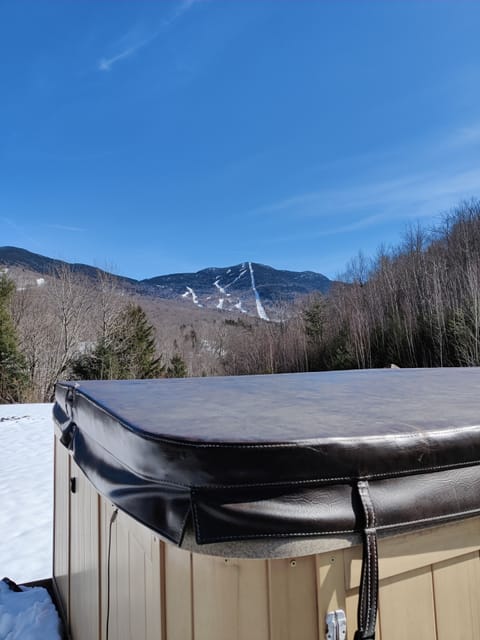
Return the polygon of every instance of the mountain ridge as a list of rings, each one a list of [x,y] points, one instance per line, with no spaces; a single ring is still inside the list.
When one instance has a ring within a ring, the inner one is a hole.
[[[244,313],[268,320],[270,312],[279,305],[291,303],[294,299],[317,291],[327,294],[333,282],[322,274],[311,271],[295,271],[276,269],[268,265],[252,262],[244,262],[227,267],[207,267],[196,272],[167,274],[139,280],[122,276],[83,263],[71,263],[34,253],[18,247],[5,246],[0,248],[0,267],[26,269],[39,274],[55,275],[55,271],[68,268],[91,279],[97,279],[101,273],[115,279],[118,284],[138,294],[167,299],[181,299],[192,302],[194,306]]]

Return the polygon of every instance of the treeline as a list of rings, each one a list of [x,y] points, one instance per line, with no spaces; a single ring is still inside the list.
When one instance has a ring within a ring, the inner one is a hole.
[[[445,215],[435,227],[427,229],[418,225],[409,229],[397,247],[379,249],[377,255],[370,259],[360,254],[350,262],[346,271],[327,296],[316,294],[286,310],[280,322],[247,328],[237,334],[237,342],[228,354],[228,373],[267,373],[388,367],[480,366],[480,202],[472,201]]]
[[[447,216],[434,228],[411,227],[398,247],[379,250],[375,258],[368,259],[361,255],[352,260],[346,273],[327,296],[318,294],[276,311],[276,322],[267,322],[244,315],[236,317],[219,311],[198,310],[152,298],[138,298],[118,288],[115,279],[100,271],[95,282],[73,273],[66,267],[46,278],[45,286],[16,287],[6,273],[0,279],[0,402],[51,401],[55,381],[59,379],[92,379],[236,375],[397,366],[404,367],[480,366],[480,203],[471,201]]]
[[[435,228],[427,230],[419,226],[410,229],[399,246],[389,250],[381,249],[373,260],[367,260],[361,254],[350,263],[342,285],[337,286],[328,299],[317,298],[304,308],[305,325],[308,338],[308,365],[310,369],[331,369],[384,367],[393,364],[402,367],[480,366],[480,203],[473,202],[464,204],[451,214],[445,216]]]
[[[52,399],[55,382],[60,379],[114,379],[161,377],[183,377],[187,375],[187,368],[181,356],[173,351],[166,357],[160,352],[155,328],[144,310],[133,296],[126,295],[118,286],[114,278],[100,271],[95,281],[75,273],[65,266],[45,278],[43,286],[16,286],[7,272],[0,275],[0,402],[44,402]]]
[[[265,373],[291,370],[299,350],[296,337],[280,340],[294,325],[293,318],[288,322],[269,323],[244,315],[237,317],[214,310],[199,310],[183,303],[138,296],[119,287],[115,278],[100,270],[94,280],[74,272],[66,265],[44,277],[40,287],[35,277],[14,276],[13,270],[0,275],[0,402],[47,402],[52,400],[55,382],[62,379],[132,379]],[[297,333],[302,341],[304,333],[300,326]]]

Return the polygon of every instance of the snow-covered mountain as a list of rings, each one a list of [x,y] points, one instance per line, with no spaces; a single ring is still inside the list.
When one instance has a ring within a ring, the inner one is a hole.
[[[249,262],[244,262],[234,266],[222,268],[209,268],[193,273],[174,274],[143,280],[142,283],[154,287],[158,296],[172,298],[180,296],[198,306],[215,308],[227,311],[239,311],[267,319],[271,309],[286,302],[290,302],[297,297],[317,291],[328,292],[332,282],[323,275],[309,271],[299,272],[280,270],[261,264]]]
[[[294,299],[317,291],[327,294],[332,283],[328,278],[321,274],[310,271],[299,272],[275,269],[269,266],[251,262],[244,262],[238,265],[222,268],[210,267],[194,273],[183,273],[164,275],[142,280],[137,280],[113,275],[118,285],[136,293],[165,299],[182,301],[192,306],[246,314],[266,320],[278,314],[278,308],[287,303],[291,303]],[[45,283],[43,276],[54,276],[56,270],[61,269],[67,265],[75,272],[92,279],[98,278],[99,269],[83,264],[72,264],[50,258],[15,247],[0,247],[0,267],[11,269],[20,287],[25,287],[30,279],[32,287]]]

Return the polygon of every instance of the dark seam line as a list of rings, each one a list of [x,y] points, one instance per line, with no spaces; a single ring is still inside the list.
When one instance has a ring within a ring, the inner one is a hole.
[[[326,536],[340,534],[355,534],[360,535],[364,529],[350,529],[327,531],[323,530],[319,531],[307,532],[272,533],[273,534],[251,534],[236,536],[216,536],[212,538],[200,536],[204,543],[213,542],[218,542],[230,540],[240,540],[282,537],[303,537]],[[434,516],[419,520],[382,525],[377,526],[377,531],[382,531],[397,527],[401,529],[410,527],[416,524],[435,522],[449,521],[472,515],[480,514],[480,508],[475,509],[442,516]],[[200,525],[196,515],[196,507],[194,503],[193,508],[195,520],[200,532]]]

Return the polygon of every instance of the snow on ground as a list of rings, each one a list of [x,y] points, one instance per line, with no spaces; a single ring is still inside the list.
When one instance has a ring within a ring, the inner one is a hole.
[[[225,285],[224,287],[225,291],[226,289],[231,287],[240,279],[245,275],[247,271],[244,267],[244,263],[243,262],[241,270],[238,276],[234,278],[231,282]],[[227,295],[231,295],[229,294],[227,293]]]
[[[262,304],[260,297],[256,288],[253,270],[252,263],[250,262],[248,263],[250,272],[252,289],[254,293],[256,302],[257,312],[260,318],[268,321],[269,319]]]
[[[201,308],[203,305],[199,303],[198,297],[195,292],[191,287],[187,286],[186,287],[187,291],[181,295],[183,296],[181,297],[186,297],[190,295],[191,295],[193,303]]]
[[[6,576],[19,583],[52,577],[53,483],[53,425],[51,404],[0,405],[0,578]]]
[[[11,591],[5,582],[0,581],[0,638],[6,640],[60,640],[60,621],[56,610],[46,589],[37,587],[33,588],[24,587],[21,592]]]
[[[221,293],[225,295],[226,294],[225,290],[219,283],[220,277],[218,277],[213,284],[219,291]]]
[[[240,299],[237,304],[234,305],[234,308],[236,308],[243,313],[247,313],[247,312],[242,306],[242,302]]]

